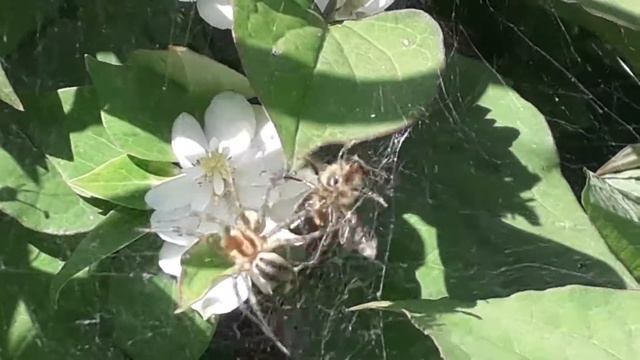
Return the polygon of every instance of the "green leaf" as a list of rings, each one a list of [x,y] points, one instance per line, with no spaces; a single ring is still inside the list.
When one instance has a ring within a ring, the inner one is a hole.
[[[70,279],[85,269],[117,251],[144,235],[142,228],[146,227],[148,223],[148,214],[145,212],[122,209],[115,209],[107,215],[104,220],[84,238],[75,250],[71,257],[57,273],[51,282],[50,289],[50,298],[52,303],[56,304],[61,290]]]
[[[16,94],[9,81],[7,77],[5,72],[0,63],[0,100],[8,104],[18,110],[23,111],[24,108],[20,100]]]
[[[249,97],[253,96],[246,79],[235,71],[210,59],[183,49],[173,49],[165,51],[143,51],[134,53],[128,63],[121,66],[104,63],[87,56],[87,66],[103,107],[101,115],[105,128],[118,148],[141,159],[161,161],[176,161],[170,146],[172,124],[179,113],[186,112],[201,118],[212,97],[218,93],[227,90],[237,92]]]
[[[640,168],[640,144],[633,144],[625,147],[596,171],[596,175],[602,175],[619,172],[636,168]]]
[[[241,74],[236,72],[225,65],[217,62],[210,58],[183,47],[173,46],[168,50],[138,50],[129,55],[128,64],[135,67],[148,68],[158,74],[162,74],[188,90],[192,95],[201,97],[208,103],[213,95],[228,90],[232,90],[244,95],[248,98],[255,96],[246,78]]]
[[[597,17],[600,17],[624,27],[636,30],[640,30],[640,8],[635,0],[559,0],[572,4],[576,4],[589,13]]]
[[[0,0],[0,57],[11,53],[24,37],[28,34],[33,31],[48,18],[54,16],[62,0],[22,0],[18,2],[10,0]]]
[[[640,71],[640,49],[628,45],[640,42],[640,11],[635,0],[546,0],[542,3],[557,16],[584,27],[593,32],[607,43],[614,46],[616,50],[623,54],[625,59],[636,72]]]
[[[436,93],[440,69],[444,62],[443,36],[436,22],[424,12],[413,10],[392,11],[357,21],[347,21],[341,24],[328,27],[316,13],[308,9],[313,1],[265,0],[235,0],[235,19],[234,34],[244,67],[253,86],[278,130],[286,154],[295,166],[309,153],[322,145],[368,139],[390,133],[413,123],[416,115],[411,112],[424,109]]]
[[[220,248],[220,236],[216,234],[212,234],[203,237],[184,253],[181,259],[182,271],[179,281],[179,306],[178,311],[183,311],[200,298],[217,282],[230,275],[233,270],[233,262],[228,259]]]
[[[0,210],[15,218],[23,225],[33,230],[56,234],[70,234],[88,231],[103,219],[98,209],[90,205],[75,194],[64,181],[58,172],[15,126],[3,121],[0,125],[0,173],[4,175],[0,177]]]
[[[135,165],[127,155],[122,155],[106,163],[87,174],[69,181],[70,185],[81,193],[106,200],[127,207],[139,209],[148,209],[143,197],[149,189],[154,185],[166,179],[146,172]]]
[[[449,360],[463,360],[525,359],[536,360],[559,359],[635,360],[640,349],[640,336],[636,330],[640,319],[640,314],[635,310],[640,299],[640,292],[636,291],[577,286],[568,286],[544,291],[528,291],[515,294],[507,298],[491,299],[474,303],[464,303],[447,299],[431,300],[413,300],[364,304],[353,309],[371,308],[403,312],[417,328],[434,339],[443,357]]]
[[[611,175],[600,177],[587,171],[587,182],[582,194],[582,203],[590,218],[617,257],[627,267],[637,280],[640,280],[640,178],[617,178]],[[636,188],[627,191],[628,187],[620,186],[620,182]]]
[[[398,220],[390,244],[389,264],[385,284],[386,298],[400,299],[413,297],[434,299],[444,297],[467,300],[506,296],[522,290],[535,290],[572,284],[625,288],[638,288],[637,282],[611,252],[584,212],[562,175],[554,142],[544,117],[536,108],[518,95],[484,63],[454,55],[443,77],[443,90],[429,113],[428,119],[415,128],[400,150],[399,158],[403,160],[402,171],[398,176],[394,199],[395,218],[403,217],[410,222]]]
[[[202,319],[199,314],[192,312],[174,314],[178,294],[176,281],[163,274],[154,274],[158,271],[157,260],[157,252],[151,241],[162,242],[156,237],[145,236],[123,252],[113,264],[113,274],[110,278],[109,309],[114,312],[113,320],[115,325],[114,340],[131,358],[140,360],[153,359],[199,359],[209,344],[216,324]]]
[[[47,156],[67,182],[93,171],[100,166],[122,155],[122,151],[115,147],[103,126],[100,116],[100,107],[94,89],[87,87],[72,87],[41,95],[28,102],[29,108],[25,114],[27,118],[24,122],[36,144]]]
[[[50,304],[47,294],[52,275],[62,266],[62,262],[28,243],[32,238],[39,238],[44,243],[63,239],[28,230],[6,216],[0,220],[0,231],[3,235],[3,240],[0,246],[0,262],[2,266],[0,273],[0,330],[0,358],[29,360],[44,359],[123,359],[122,355],[113,345],[108,337],[100,337],[105,328],[101,315],[104,311],[100,303],[101,295],[99,284],[95,278],[76,278],[68,285],[70,290],[61,295],[59,308],[54,309]]]

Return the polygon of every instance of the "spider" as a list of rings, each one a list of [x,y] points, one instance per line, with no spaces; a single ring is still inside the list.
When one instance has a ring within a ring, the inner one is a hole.
[[[313,254],[310,260],[296,266],[296,270],[303,268],[316,263],[321,253],[337,241],[348,250],[356,250],[362,255],[370,259],[376,258],[377,238],[363,226],[356,213],[357,209],[367,197],[373,199],[384,207],[387,206],[384,200],[378,195],[368,189],[367,184],[371,173],[377,171],[369,167],[356,156],[345,156],[345,147],[340,153],[337,160],[333,163],[326,165],[320,171],[317,166],[312,166],[317,174],[315,182],[289,176],[290,179],[303,182],[309,186],[310,191],[298,206],[300,210],[290,223],[293,232],[311,237],[316,237],[321,233],[320,242],[308,242]]]
[[[272,295],[274,287],[281,283],[290,281],[293,276],[292,265],[274,250],[287,245],[295,245],[301,242],[302,238],[294,235],[285,230],[281,230],[267,236],[265,234],[275,227],[274,223],[253,211],[244,211],[238,218],[235,226],[226,226],[221,244],[225,252],[234,262],[238,272],[246,272],[257,287],[266,295]]]

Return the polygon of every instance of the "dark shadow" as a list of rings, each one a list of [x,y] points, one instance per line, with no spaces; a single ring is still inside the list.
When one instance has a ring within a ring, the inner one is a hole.
[[[504,221],[518,216],[525,220],[532,229],[542,225],[533,203],[537,199],[527,198],[527,194],[540,180],[539,176],[531,172],[510,150],[520,133],[514,128],[496,125],[496,121],[488,117],[489,110],[476,104],[477,98],[493,80],[486,78],[469,88],[470,68],[458,74],[455,64],[449,67],[444,82],[461,85],[462,93],[450,92],[439,97],[439,104],[426,120],[416,127],[402,149],[401,159],[406,159],[397,190],[396,215],[415,214],[427,225],[433,227],[442,264],[447,292],[455,299],[472,300],[506,296],[522,290],[537,290],[571,284],[577,284],[624,288],[625,283],[611,266],[598,259],[559,243],[566,235],[558,231],[558,239],[549,239],[518,228]],[[391,262],[408,267],[403,273],[405,278],[411,278],[411,271],[425,265],[424,252],[419,252],[423,240],[407,223],[401,223],[392,243]],[[418,295],[419,288],[409,284],[406,288],[407,294]],[[548,205],[536,204],[540,210]],[[476,66],[478,72],[483,71],[482,66]],[[416,194],[424,194],[423,198],[416,198]],[[388,294],[397,299],[397,294]],[[606,247],[600,254],[606,254]]]
[[[610,265],[592,256],[559,243],[566,235],[560,230],[557,238],[547,238],[518,228],[506,222],[519,216],[522,226],[533,228],[545,225],[536,210],[535,199],[525,195],[542,180],[517,158],[510,149],[521,134],[517,129],[499,124],[491,117],[490,110],[476,103],[489,85],[495,85],[492,76],[479,75],[486,71],[481,64],[463,70],[465,61],[458,58],[450,63],[444,76],[444,87],[432,111],[413,130],[401,149],[400,158],[402,163],[392,209],[396,221],[391,240],[383,300],[417,299],[427,295],[450,296],[454,299],[466,301],[507,296],[523,290],[538,290],[571,284],[625,288],[625,282]],[[406,339],[423,339],[422,344],[432,343],[411,325],[390,322],[384,326],[388,351],[402,358],[416,357]],[[401,217],[412,213],[415,228]],[[608,253],[603,243],[599,255]],[[418,269],[422,277],[422,284],[416,279]],[[420,354],[428,354],[426,346]],[[431,271],[432,276],[426,277],[426,271]],[[426,231],[421,237],[419,230]],[[425,243],[431,244],[427,251]]]
[[[523,97],[534,104],[546,117],[559,150],[563,173],[578,198],[585,184],[584,167],[594,171],[624,146],[639,141],[640,127],[640,85],[618,62],[621,52],[594,33],[580,26],[589,23],[589,16],[575,4],[566,5],[576,10],[556,11],[552,2],[543,4],[537,1],[514,2],[505,0],[481,1],[465,1],[463,6],[452,0],[428,3],[423,0],[395,0],[398,6],[422,8],[443,21],[452,23],[454,42],[463,45],[466,36],[470,36],[473,52],[478,53],[502,75],[513,81],[512,86]],[[610,25],[601,27],[604,32],[609,31],[633,44],[640,33],[624,31]],[[573,22],[563,18],[564,15],[573,17]]]
[[[173,313],[177,305],[166,290],[149,281],[156,269],[159,240],[148,236],[118,254],[112,256],[95,269],[92,276],[72,279],[63,289],[57,307],[52,307],[49,296],[49,284],[60,263],[45,253],[64,256],[69,250],[67,242],[76,243],[79,237],[54,237],[27,230],[13,220],[4,216],[0,220],[0,228],[4,236],[0,244],[0,350],[0,358],[15,358],[9,355],[19,353],[19,358],[86,359],[118,359],[136,354],[135,350],[156,351],[163,341],[186,341],[182,346],[174,346],[178,351],[174,357],[194,357],[193,343],[201,347],[211,337],[200,326],[195,324],[186,314],[177,315]],[[11,325],[17,320],[24,324],[17,333],[15,327],[10,335]],[[107,296],[107,289],[116,299]],[[36,247],[30,245],[32,241]]]

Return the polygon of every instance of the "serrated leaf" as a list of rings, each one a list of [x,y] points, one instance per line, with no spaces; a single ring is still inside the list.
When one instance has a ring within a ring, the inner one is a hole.
[[[201,238],[184,253],[181,259],[182,272],[179,281],[179,306],[178,311],[182,311],[186,309],[193,303],[203,296],[214,284],[230,274],[233,269],[233,263],[223,252],[220,247],[220,236],[212,234]]]
[[[578,286],[569,286],[543,291],[529,291],[518,293],[506,298],[490,299],[473,303],[465,303],[448,299],[430,300],[412,300],[364,304],[353,309],[377,309],[403,312],[416,327],[435,341],[443,358],[450,360],[473,360],[517,359],[540,360],[555,359],[634,360],[640,350],[640,335],[637,331],[637,326],[640,322],[640,314],[635,310],[640,299],[640,292],[631,290],[617,290],[602,288]]]
[[[403,217],[411,223],[400,220],[396,224],[391,242],[385,291],[388,297],[398,298],[419,297],[433,299],[448,296],[455,299],[470,300],[506,296],[522,290],[535,290],[572,284],[625,288],[638,288],[637,282],[612,253],[581,207],[562,175],[554,142],[544,116],[533,106],[515,92],[484,63],[454,55],[443,75],[442,91],[429,113],[429,118],[415,128],[400,150],[399,158],[403,162],[394,193],[395,218]]]
[[[71,87],[40,95],[28,102],[29,108],[25,114],[26,118],[24,122],[37,147],[43,151],[58,170],[67,182],[84,175],[111,160],[123,154],[112,142],[102,124],[100,116],[100,107],[94,89],[87,87]]]
[[[438,24],[424,12],[415,10],[391,11],[365,19],[327,26],[319,15],[310,10],[313,1],[265,0],[239,0],[234,2],[234,34],[244,67],[253,86],[278,130],[286,154],[295,167],[309,153],[322,145],[368,139],[389,133],[412,124],[415,119],[413,111],[423,110],[435,94],[440,70],[444,62],[443,38]]]
[[[0,100],[8,104],[18,110],[23,111],[24,108],[20,100],[16,94],[9,81],[7,77],[5,72],[0,63]]]
[[[174,315],[178,294],[176,281],[164,274],[158,274],[158,253],[155,246],[162,242],[156,236],[146,236],[124,250],[113,264],[113,274],[110,278],[109,295],[109,310],[113,311],[114,331],[114,342],[132,358],[141,360],[152,359],[198,359],[209,345],[213,332],[216,327],[216,317],[208,321],[195,312],[187,312]]]
[[[83,176],[69,180],[69,182],[72,187],[79,189],[79,192],[102,199],[127,207],[138,209],[148,209],[144,197],[147,191],[154,185],[166,179],[166,178],[156,176],[149,173],[136,166],[126,154],[115,158]]]
[[[170,146],[172,123],[181,112],[188,112],[200,119],[212,97],[218,93],[227,90],[237,92],[249,97],[253,95],[245,78],[233,70],[210,59],[183,49],[179,50],[174,48],[166,51],[148,51],[136,52],[126,64],[121,66],[104,63],[87,56],[87,66],[103,108],[101,114],[104,126],[115,144],[122,150],[139,158],[158,161],[176,161]]]
[[[144,234],[143,228],[147,226],[148,222],[148,214],[144,212],[125,209],[115,209],[109,213],[99,225],[84,237],[69,259],[55,276],[51,282],[49,292],[52,303],[56,305],[61,290],[70,279],[80,272],[110,255],[134,241]]]
[[[34,230],[55,234],[69,234],[85,232],[91,229],[103,219],[100,210],[92,206],[77,196],[64,181],[54,166],[45,159],[44,155],[35,149],[26,137],[12,124],[4,122],[0,124],[0,173],[4,175],[0,176],[0,210],[19,221],[24,226]]]
[[[620,183],[617,188],[615,182],[611,184],[612,179],[605,177],[599,177],[592,173],[587,171],[587,182],[582,194],[582,203],[590,218],[614,253],[636,278],[640,282],[640,181],[636,179],[618,179],[623,184],[628,183],[635,184],[636,191],[627,191],[620,189]]]

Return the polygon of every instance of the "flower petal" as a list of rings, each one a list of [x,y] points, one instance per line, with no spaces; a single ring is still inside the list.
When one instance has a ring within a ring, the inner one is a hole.
[[[267,215],[275,221],[278,222],[282,222],[289,219],[297,213],[299,206],[304,199],[313,189],[304,183],[293,180],[288,180],[276,186],[272,191],[274,194],[274,198],[267,211]]]
[[[249,147],[254,136],[256,127],[255,115],[252,107],[248,101],[241,95],[233,92],[223,92],[214,97],[206,111],[205,116],[205,131],[208,139],[210,139],[214,137],[220,141],[219,150],[228,149],[230,157],[233,157],[245,152]]]
[[[226,196],[221,197],[214,197],[210,202],[203,212],[203,221],[199,230],[204,233],[210,233],[219,232],[220,229],[225,226],[235,224],[239,210],[235,204],[235,201]]]
[[[206,154],[207,142],[202,128],[196,119],[188,113],[181,113],[174,122],[172,127],[171,144],[174,154],[183,168],[187,168],[193,166],[197,160]]]
[[[152,208],[158,210],[171,210],[182,207],[191,203],[194,193],[193,189],[197,187],[197,185],[191,178],[182,174],[157,185],[148,191],[145,195],[145,202]]]
[[[356,14],[363,16],[368,16],[376,14],[382,12],[394,2],[394,0],[369,0],[365,5],[356,10]]]
[[[150,220],[151,230],[164,240],[182,246],[188,246],[197,240],[198,228],[200,224],[200,220],[198,216],[191,214],[189,205],[188,206],[166,211],[157,210],[152,213]]]
[[[315,2],[322,13],[323,12],[324,12],[330,0],[315,0]],[[340,8],[347,0],[337,0],[336,3],[336,8]]]
[[[212,177],[212,182],[214,193],[219,196],[220,194],[221,196],[224,191],[224,180],[219,172],[215,172]]]
[[[270,200],[275,198],[276,193],[272,192],[267,200],[266,198],[268,190],[285,174],[285,169],[286,163],[284,155],[280,149],[266,154],[258,154],[253,158],[246,152],[239,164],[231,164],[234,168],[234,180],[239,199],[241,204],[251,209],[255,210],[266,204],[267,206],[271,205]]]
[[[208,205],[211,201],[213,196],[213,184],[209,181],[201,181],[195,184],[197,185],[192,189],[193,192],[191,196],[192,197],[191,206],[192,210],[197,211],[203,211]]]
[[[272,248],[276,246],[287,245],[296,246],[303,245],[305,242],[302,237],[291,232],[285,228],[279,230],[274,234],[267,239],[267,246],[272,246]],[[263,231],[264,235],[270,233],[279,225],[274,220],[269,217],[265,218],[265,227]]]
[[[269,282],[265,279],[264,279],[260,273],[255,267],[256,262],[255,261],[253,262],[251,271],[249,273],[252,281],[261,291],[263,293],[267,295],[272,295],[272,288]]]
[[[251,149],[258,149],[263,153],[269,153],[273,151],[279,151],[284,155],[281,142],[278,133],[274,124],[269,118],[264,108],[259,105],[253,105],[256,122],[256,135],[252,142]]]
[[[181,258],[183,254],[187,251],[188,247],[176,245],[168,242],[165,242],[162,247],[159,254],[159,259],[158,264],[162,271],[172,276],[179,277],[181,273]]]
[[[214,315],[229,313],[238,307],[248,298],[251,285],[250,281],[244,273],[239,275],[231,276],[224,279],[218,283],[212,288],[198,301],[191,305],[192,309],[196,310],[205,320]]]
[[[233,28],[233,8],[231,0],[197,0],[197,6],[199,14],[207,23],[214,27],[225,30]]]

